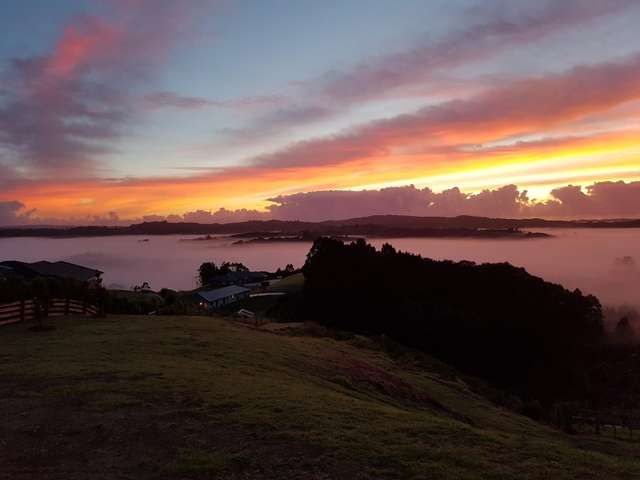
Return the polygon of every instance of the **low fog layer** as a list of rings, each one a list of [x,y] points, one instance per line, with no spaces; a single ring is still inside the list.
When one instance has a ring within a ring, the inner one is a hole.
[[[310,247],[309,243],[276,243],[233,246],[227,239],[191,242],[179,236],[148,237],[150,241],[142,241],[142,237],[122,236],[114,237],[60,239],[31,238],[0,239],[0,258],[26,261],[45,260],[65,260],[104,270],[105,285],[128,288],[146,281],[154,288],[190,289],[194,287],[197,268],[204,261],[239,261],[256,270],[274,270],[289,263],[301,266]],[[640,244],[637,230],[568,230],[546,230],[555,237],[548,239],[525,240],[429,239],[398,239],[388,240],[397,248],[437,259],[468,260],[479,262],[507,262],[524,267],[531,273],[572,288],[578,288],[598,296],[603,304],[640,306]],[[385,241],[376,239],[371,242],[378,247]]]

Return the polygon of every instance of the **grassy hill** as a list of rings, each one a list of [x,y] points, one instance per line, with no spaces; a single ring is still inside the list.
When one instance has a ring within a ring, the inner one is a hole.
[[[110,317],[103,320],[57,319],[55,331],[34,333],[21,324],[0,329],[0,478],[93,479],[257,478],[354,479],[394,478],[425,479],[632,479],[640,474],[640,442],[587,435],[570,436],[493,406],[435,361],[429,369],[419,368],[407,356],[393,359],[367,339],[338,340],[310,336],[282,325],[255,328],[218,318],[198,317]]]

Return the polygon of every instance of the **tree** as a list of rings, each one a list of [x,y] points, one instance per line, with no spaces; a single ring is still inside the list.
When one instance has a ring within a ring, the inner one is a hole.
[[[139,285],[134,286],[133,290],[136,292],[142,292],[146,290],[150,290],[150,284],[147,282],[143,282],[142,284],[138,286]]]
[[[635,332],[627,316],[625,316],[619,320],[616,326],[615,333],[616,339],[618,342],[626,344],[633,343],[635,339]]]
[[[211,282],[212,278],[219,274],[219,270],[214,262],[205,262],[200,265],[198,272],[198,278],[200,286],[204,286]]]
[[[239,262],[227,262],[223,262],[218,270],[219,274],[224,274],[232,272],[248,272],[249,270],[245,265]]]
[[[302,309],[306,320],[314,320],[333,328],[367,334],[387,335],[395,341],[426,351],[470,374],[483,377],[502,387],[513,388],[543,402],[560,393],[571,394],[585,389],[579,375],[580,365],[590,348],[603,338],[602,308],[597,298],[547,282],[507,263],[475,265],[471,262],[438,261],[396,250],[386,245],[379,251],[362,240],[347,244],[332,238],[319,238],[312,246],[303,269],[305,280]]]
[[[198,281],[200,286],[205,286],[213,281],[216,276],[223,275],[234,272],[249,272],[249,269],[243,264],[239,262],[229,262],[225,261],[219,267],[213,262],[205,262],[201,264],[198,270]]]
[[[287,264],[284,269],[278,268],[275,273],[276,277],[286,277],[296,273],[296,269],[294,268],[293,264]]]

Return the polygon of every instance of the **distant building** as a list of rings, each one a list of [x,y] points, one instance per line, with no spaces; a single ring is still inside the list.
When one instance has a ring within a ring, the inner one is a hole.
[[[44,277],[64,279],[71,279],[82,282],[100,282],[103,272],[99,270],[61,261],[56,262],[42,261],[31,263],[16,261],[4,261],[0,263],[0,275],[7,277],[16,277],[29,280],[38,277]]]
[[[201,290],[196,292],[201,304],[209,308],[218,308],[225,305],[236,302],[237,301],[249,297],[250,289],[235,285],[231,285],[220,288],[209,290]]]

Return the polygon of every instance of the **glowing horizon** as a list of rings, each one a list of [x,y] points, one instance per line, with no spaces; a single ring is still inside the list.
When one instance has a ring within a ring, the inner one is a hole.
[[[640,5],[630,0],[551,2],[405,1],[394,7],[377,6],[368,14],[363,36],[351,41],[366,4],[334,2],[311,8],[292,3],[287,11],[251,2],[226,3],[200,0],[180,5],[170,2],[112,0],[88,4],[67,0],[59,8],[29,4],[6,7],[7,42],[0,49],[0,224],[89,221],[104,222],[166,217],[200,211],[239,210],[236,218],[263,217],[304,192],[379,190],[413,185],[440,193],[454,188],[471,196],[513,185],[528,196],[504,199],[512,203],[557,203],[559,208],[543,210],[548,215],[640,215],[640,134],[640,52],[634,43]],[[289,209],[286,214],[316,218],[324,206],[313,203],[318,211]],[[46,19],[50,25],[41,34],[25,27]],[[299,32],[279,28],[283,20],[302,29],[305,41],[300,43]],[[562,195],[582,186],[586,195]],[[512,211],[492,206],[487,215]]]

